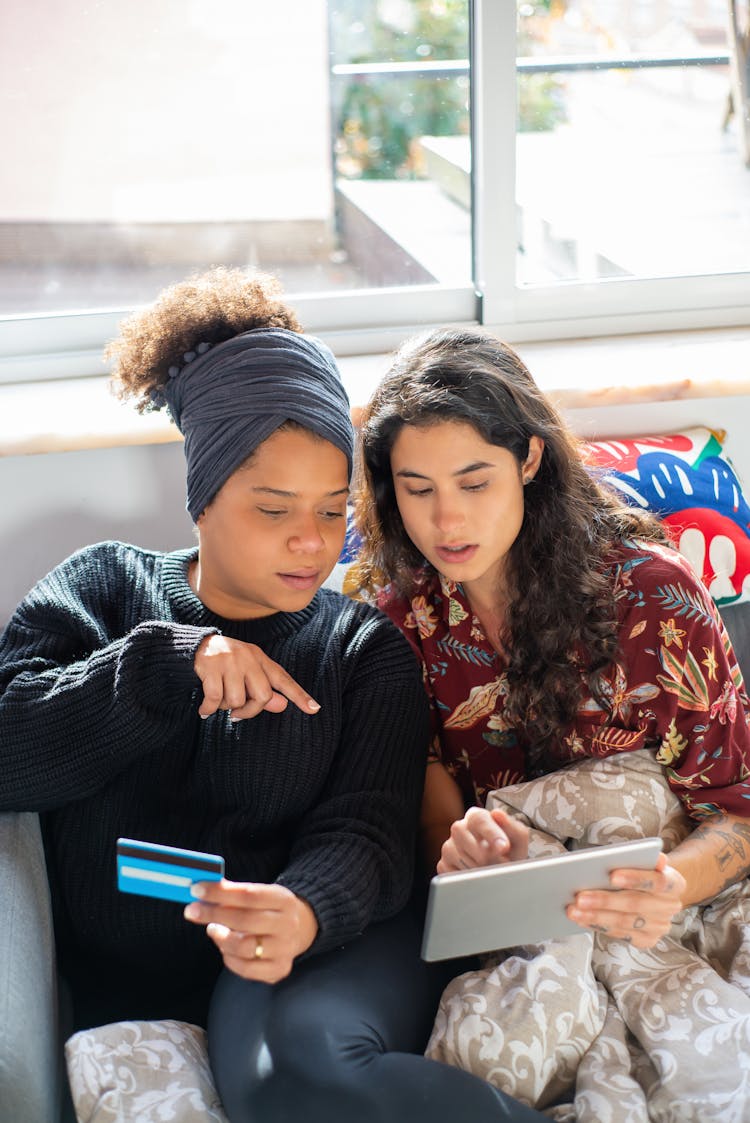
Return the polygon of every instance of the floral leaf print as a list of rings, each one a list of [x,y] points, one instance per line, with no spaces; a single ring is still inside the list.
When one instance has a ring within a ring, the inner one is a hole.
[[[495,712],[489,716],[487,723],[487,728],[490,730],[494,730],[504,732],[513,728],[502,712],[501,713]]]
[[[568,735],[564,737],[563,742],[568,752],[574,755],[581,755],[585,753],[585,745],[583,739],[574,728]]]
[[[680,734],[676,727],[675,719],[673,716],[668,729],[656,754],[656,759],[660,764],[669,765],[678,760],[688,746],[689,743],[687,738]]]
[[[451,656],[476,665],[491,666],[495,660],[494,654],[477,647],[463,644],[451,636],[447,636],[437,642],[436,646],[442,654]]]
[[[505,750],[516,747],[518,742],[515,730],[509,729],[501,732],[482,732],[482,739],[488,744],[497,749]],[[524,777],[519,776],[520,780]]]
[[[709,625],[714,625],[714,619],[699,593],[687,590],[681,585],[670,584],[657,587],[654,596],[661,601],[664,608],[686,618],[691,619],[697,617]]]
[[[424,596],[416,596],[411,600],[412,611],[407,614],[404,620],[404,626],[408,628],[416,628],[421,638],[429,638],[435,631],[438,621],[433,608]]]
[[[732,682],[726,681],[722,690],[721,696],[712,703],[709,715],[711,719],[718,717],[720,724],[725,725],[727,721],[734,722],[736,718],[737,710],[737,696]]]
[[[688,775],[682,775],[673,768],[668,765],[665,769],[666,774],[670,783],[676,787],[682,787],[690,790],[703,787],[712,787],[712,782],[709,775],[714,765],[710,764],[707,768],[699,770]],[[696,805],[699,807],[708,805]]]
[[[616,567],[615,584],[621,583],[624,585],[630,585],[632,580],[631,571],[640,565],[651,560],[649,555],[641,555],[627,559]],[[632,540],[628,540],[629,544],[633,544]]]
[[[732,646],[731,641],[725,628],[722,634],[722,645],[726,656],[730,666],[730,674],[734,685],[736,689],[741,690],[743,686],[743,679],[742,672],[737,662]]]
[[[468,612],[464,609],[459,601],[452,597],[449,599],[448,614],[448,620],[449,626],[455,626],[468,617]]]
[[[603,674],[599,676],[598,682],[599,690],[608,703],[607,709],[612,718],[620,718],[626,722],[630,717],[634,704],[654,699],[661,692],[654,683],[641,683],[629,690],[627,678],[621,665],[615,663],[609,677]],[[578,711],[583,714],[602,712],[603,707],[591,696]]]
[[[591,739],[591,753],[595,756],[607,756],[614,752],[624,752],[643,747],[645,735],[643,730],[629,730],[612,726],[603,726],[595,732]]]
[[[648,623],[644,620],[642,620],[634,625],[629,634],[629,638],[634,638],[641,634],[645,629]]]
[[[682,649],[682,640],[686,633],[685,629],[679,629],[676,625],[673,617],[666,621],[660,621],[659,630],[659,638],[664,640],[665,645],[669,647],[674,643],[678,648]]]
[[[705,667],[708,673],[708,677],[710,681],[716,681],[718,664],[714,652],[713,647],[709,648],[704,646],[703,650],[705,657],[700,664]]]
[[[661,647],[659,656],[661,663],[668,675],[657,675],[657,680],[664,690],[677,696],[681,704],[690,710],[707,711],[709,704],[709,694],[707,684],[697,661],[690,650],[686,652],[684,664],[665,647]]]
[[[439,582],[442,593],[450,598],[456,591],[462,592],[462,588],[460,584],[447,578],[442,573],[439,577]]]
[[[642,590],[633,588],[632,571],[635,567],[649,560],[647,556],[639,556],[630,559],[616,566],[614,572],[614,596],[616,601],[626,597],[629,601],[635,602],[636,607],[643,607],[645,603]]]
[[[726,752],[724,746],[718,746],[710,755],[712,759],[730,759],[731,754]],[[704,751],[702,751],[698,754],[697,761],[698,764],[702,764],[708,758],[708,754]]]
[[[489,780],[489,790],[500,789],[526,780],[524,774],[512,769],[506,769],[495,773],[491,774]]]
[[[481,719],[494,711],[496,702],[502,691],[503,685],[500,679],[496,679],[491,682],[473,687],[470,692],[468,698],[455,707],[454,711],[444,723],[444,728],[459,729],[469,728],[477,724]]]
[[[724,810],[718,804],[712,803],[694,803],[690,800],[690,810],[694,818],[701,820],[705,819],[713,815],[722,814]]]

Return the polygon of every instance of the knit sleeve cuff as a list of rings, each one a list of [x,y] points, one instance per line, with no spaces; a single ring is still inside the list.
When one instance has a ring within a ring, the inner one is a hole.
[[[199,646],[207,636],[218,633],[218,629],[148,620],[134,628],[127,638],[119,657],[115,681],[115,691],[136,693],[142,705],[147,707],[156,706],[160,708],[184,705],[187,697],[200,687],[200,680],[194,670],[195,656]]]
[[[328,845],[323,853],[306,855],[304,859],[287,868],[277,881],[309,904],[315,914],[319,932],[305,956],[319,953],[340,945],[357,936],[373,921],[386,919],[397,912],[406,904],[410,890],[412,869],[404,868],[397,887],[383,897],[383,879],[372,855],[366,851],[354,856],[350,846],[338,848]]]

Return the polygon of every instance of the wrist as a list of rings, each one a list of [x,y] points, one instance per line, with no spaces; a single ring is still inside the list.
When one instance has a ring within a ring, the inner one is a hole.
[[[318,924],[316,916],[311,906],[303,898],[295,897],[295,907],[297,915],[297,933],[295,958],[308,950],[316,939],[318,932]]]

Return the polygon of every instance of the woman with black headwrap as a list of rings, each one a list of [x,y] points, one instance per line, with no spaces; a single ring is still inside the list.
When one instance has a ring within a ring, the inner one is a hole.
[[[146,409],[166,406],[185,438],[188,509],[196,525],[198,546],[167,554],[110,541],[80,550],[38,583],[17,609],[0,642],[0,809],[41,811],[60,967],[71,992],[75,1027],[126,1019],[180,1018],[208,1025],[213,1070],[231,1122],[274,1123],[304,1115],[308,1121],[441,1121],[471,1113],[474,1120],[541,1119],[476,1078],[417,1056],[424,1046],[443,979],[418,961],[418,927],[407,905],[427,743],[427,707],[416,661],[395,627],[376,610],[321,588],[342,547],[353,442],[348,403],[333,356],[322,343],[305,335],[268,280],[221,269],[166,291],[152,308],[127,320],[111,352],[120,391]],[[227,875],[188,906],[117,891],[114,876],[116,839],[120,836],[224,855]]]

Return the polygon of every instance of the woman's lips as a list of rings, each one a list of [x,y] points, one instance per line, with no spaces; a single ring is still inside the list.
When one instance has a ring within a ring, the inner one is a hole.
[[[319,571],[314,571],[309,573],[304,572],[296,573],[279,573],[280,579],[286,586],[295,590],[304,591],[316,586],[320,575]]]
[[[455,564],[464,563],[472,559],[479,548],[477,544],[469,544],[456,547],[440,546],[436,546],[435,549],[438,556],[442,561],[448,564]]]

